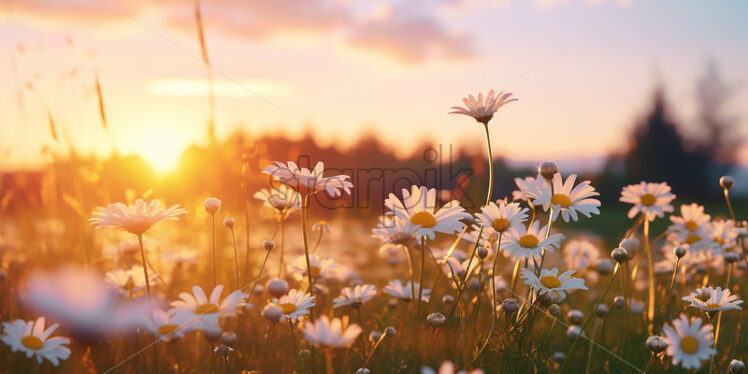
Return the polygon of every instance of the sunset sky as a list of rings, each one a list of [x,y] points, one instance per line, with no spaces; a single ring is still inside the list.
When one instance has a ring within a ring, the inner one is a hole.
[[[281,133],[298,136],[308,129],[323,143],[347,144],[363,131],[373,131],[404,155],[425,139],[446,143],[482,142],[482,129],[471,119],[446,114],[464,95],[496,89],[513,91],[521,101],[502,108],[492,125],[496,152],[518,160],[589,158],[624,149],[629,128],[648,109],[653,86],[663,82],[676,118],[696,137],[695,86],[708,61],[717,63],[725,80],[737,88],[729,111],[743,119],[742,133],[748,137],[748,21],[748,2],[740,0],[535,0],[448,0],[370,1],[212,0],[201,3],[210,59],[214,64],[218,137],[223,137],[239,128],[252,134]],[[192,0],[0,0],[0,153],[4,156],[3,169],[36,166],[44,160],[39,149],[46,144],[64,151],[67,138],[81,149],[103,153],[113,149],[142,155],[159,169],[166,170],[190,142],[206,143],[205,126],[209,114],[205,67],[201,60]],[[94,86],[95,70],[100,77],[110,129],[109,135],[102,130]],[[59,144],[50,135],[47,110],[58,124]],[[741,152],[741,162],[748,166],[748,146]]]

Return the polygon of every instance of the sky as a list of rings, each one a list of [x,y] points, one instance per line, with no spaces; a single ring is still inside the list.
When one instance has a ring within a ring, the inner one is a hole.
[[[469,118],[446,114],[465,96],[494,89],[513,92],[520,101],[502,108],[491,124],[495,152],[514,160],[592,159],[625,149],[631,126],[648,111],[654,86],[663,84],[675,118],[697,137],[695,86],[710,60],[719,66],[723,78],[737,89],[728,110],[746,123],[748,115],[748,74],[748,2],[737,0],[712,1],[694,0],[424,0],[398,1],[366,0],[246,1],[212,0],[201,3],[205,39],[215,79],[217,133],[220,139],[239,129],[253,135],[282,134],[296,138],[310,130],[322,144],[350,145],[361,133],[373,132],[400,154],[407,155],[426,140],[447,144],[483,144],[483,129]],[[140,154],[162,172],[169,169],[188,144],[206,144],[206,123],[209,117],[207,75],[197,36],[193,0],[0,0],[0,154],[5,168],[35,167],[47,159],[41,148],[63,151],[69,142],[85,152],[105,154],[111,151]],[[95,87],[95,75],[99,76],[110,130],[102,130]],[[49,116],[56,124],[59,142],[51,138]],[[741,163],[748,166],[748,146],[741,151]],[[748,137],[748,126],[742,125],[742,134]]]

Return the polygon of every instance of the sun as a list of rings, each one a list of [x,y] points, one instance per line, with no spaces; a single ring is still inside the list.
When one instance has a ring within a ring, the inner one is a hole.
[[[136,152],[152,166],[157,173],[164,174],[173,170],[180,156],[187,145],[187,141],[173,131],[155,128],[149,130],[144,134],[139,137],[136,147]]]

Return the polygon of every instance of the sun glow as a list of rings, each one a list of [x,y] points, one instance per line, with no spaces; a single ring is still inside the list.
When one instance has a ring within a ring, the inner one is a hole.
[[[166,129],[152,129],[140,136],[135,146],[135,152],[138,154],[153,167],[156,172],[163,174],[173,170],[184,149],[186,148],[188,141],[182,137],[177,132]]]

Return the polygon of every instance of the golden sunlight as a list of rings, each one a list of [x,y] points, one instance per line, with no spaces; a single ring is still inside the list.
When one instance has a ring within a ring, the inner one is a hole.
[[[139,137],[134,145],[135,151],[146,161],[153,167],[156,172],[163,174],[172,170],[176,164],[182,152],[190,141],[184,137],[179,135],[181,133],[164,128],[154,128],[148,130],[146,133]]]

